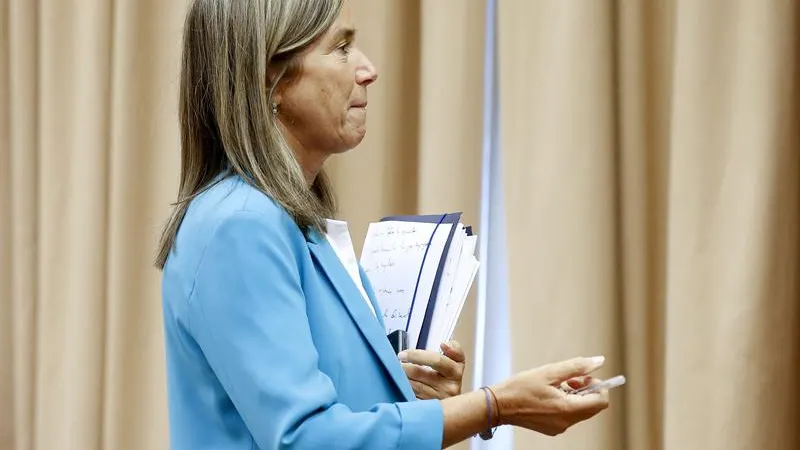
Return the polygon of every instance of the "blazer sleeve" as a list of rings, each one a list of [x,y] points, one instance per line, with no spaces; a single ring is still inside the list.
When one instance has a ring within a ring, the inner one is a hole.
[[[443,436],[443,411],[438,400],[377,404],[366,412],[354,412],[338,401],[333,383],[318,367],[318,355],[311,336],[299,272],[290,237],[278,220],[269,220],[265,214],[252,211],[238,211],[223,220],[217,228],[199,266],[188,308],[188,327],[260,448],[269,449],[441,449]]]

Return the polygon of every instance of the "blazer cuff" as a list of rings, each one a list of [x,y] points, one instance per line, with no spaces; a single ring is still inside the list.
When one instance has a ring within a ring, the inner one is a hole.
[[[398,447],[399,450],[414,449],[424,450],[429,449],[442,449],[444,421],[443,412],[440,400],[416,400],[408,402],[396,403],[399,410],[402,424],[400,439]]]

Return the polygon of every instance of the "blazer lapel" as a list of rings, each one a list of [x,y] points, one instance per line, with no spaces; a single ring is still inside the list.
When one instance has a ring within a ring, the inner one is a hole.
[[[385,323],[383,319],[383,315],[380,310],[380,306],[374,294],[374,290],[369,279],[359,263],[359,273],[362,284],[374,309],[376,312],[376,316],[383,331],[386,335],[386,330]]]
[[[340,299],[363,336],[384,366],[396,386],[409,402],[416,398],[408,380],[386,336],[380,312],[377,304],[371,296],[371,288],[365,288],[376,311],[377,319],[368,308],[359,290],[326,239],[317,232],[312,232],[309,237],[308,247],[311,253],[337,292]]]

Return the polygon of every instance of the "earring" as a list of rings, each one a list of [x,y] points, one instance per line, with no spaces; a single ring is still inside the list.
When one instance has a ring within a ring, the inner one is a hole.
[[[271,112],[273,116],[277,115],[278,113],[278,104],[274,102],[273,101]]]

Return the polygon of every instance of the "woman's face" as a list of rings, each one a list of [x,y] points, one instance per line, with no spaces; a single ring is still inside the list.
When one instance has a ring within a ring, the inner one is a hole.
[[[377,79],[376,70],[367,57],[353,45],[355,31],[351,22],[346,2],[342,13],[332,27],[309,48],[304,51],[302,69],[297,78],[276,92],[275,101],[279,104],[278,117],[290,145],[297,150],[328,154],[344,152],[357,146],[365,136],[366,128],[367,86]]]

